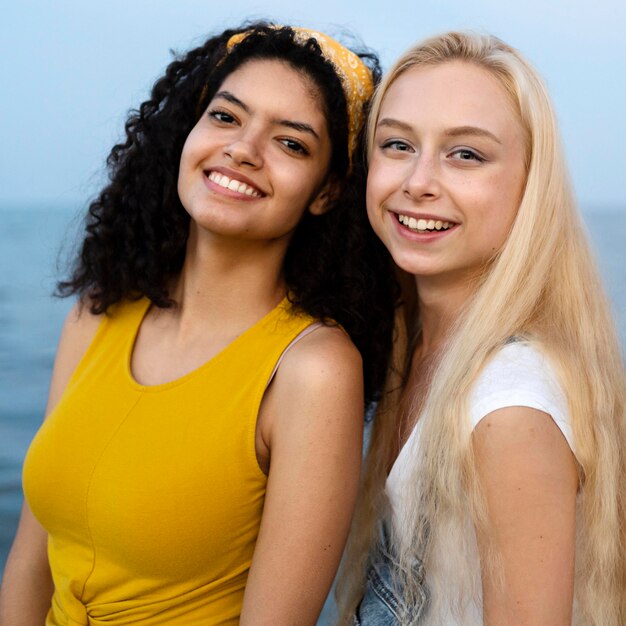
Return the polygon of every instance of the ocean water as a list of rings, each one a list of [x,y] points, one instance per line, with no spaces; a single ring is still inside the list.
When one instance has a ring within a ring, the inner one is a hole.
[[[71,302],[51,297],[55,280],[64,266],[58,262],[64,260],[80,232],[81,217],[75,212],[57,208],[41,207],[22,208],[0,207],[0,573],[3,567],[17,522],[22,499],[20,483],[21,464],[28,445],[42,418],[55,351],[61,326]],[[626,211],[592,211],[584,214],[585,218],[617,320],[622,346],[626,346]]]
[[[42,418],[60,328],[71,303],[50,297],[57,271],[57,259],[61,245],[69,236],[72,214],[62,209],[31,208],[18,210],[0,206],[0,572],[3,567],[14,532],[21,503],[21,464],[28,445]]]

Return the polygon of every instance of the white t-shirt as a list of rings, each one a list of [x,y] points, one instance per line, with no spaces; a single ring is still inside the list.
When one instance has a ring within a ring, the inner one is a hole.
[[[515,341],[505,345],[490,361],[476,380],[470,396],[470,416],[472,429],[488,414],[498,409],[514,406],[524,406],[540,410],[550,415],[563,434],[570,447],[574,451],[571,423],[565,396],[550,364],[536,345],[522,341]],[[419,443],[422,427],[421,418],[417,423],[399,454],[386,481],[386,489],[392,508],[394,527],[400,538],[412,524],[403,505],[401,494],[403,485],[411,479],[412,464],[419,454]],[[476,623],[482,623],[481,615],[475,614]],[[443,620],[447,624],[457,623],[452,620]],[[476,553],[476,567],[478,572],[479,564]]]

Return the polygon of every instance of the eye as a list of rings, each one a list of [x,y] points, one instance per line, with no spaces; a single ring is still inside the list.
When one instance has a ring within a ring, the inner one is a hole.
[[[406,142],[402,140],[398,139],[389,139],[381,143],[380,147],[383,151],[396,152],[414,152],[412,146]]]
[[[298,141],[291,138],[282,138],[278,141],[290,152],[300,155],[308,155],[309,151],[303,144]]]
[[[485,161],[485,159],[475,151],[473,149],[465,148],[459,148],[450,153],[450,157],[456,160],[461,161],[472,163],[481,163]]]
[[[211,119],[224,124],[231,124],[236,122],[236,119],[229,113],[225,111],[218,109],[208,111],[208,115]]]

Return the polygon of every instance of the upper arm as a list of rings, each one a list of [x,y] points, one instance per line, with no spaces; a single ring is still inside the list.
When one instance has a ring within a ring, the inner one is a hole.
[[[486,502],[489,521],[489,535],[478,537],[483,561],[486,547],[491,542],[502,559],[504,586],[499,585],[496,578],[485,564],[482,572],[484,619],[490,625],[527,624],[553,626],[570,624],[573,598],[575,542],[575,514],[578,474],[574,456],[562,433],[550,416],[540,410],[521,406],[514,406],[493,411],[479,422],[473,433],[473,444],[479,480]]]
[[[264,400],[263,417],[271,458],[262,522],[247,585],[241,619],[241,624],[315,624],[337,568],[350,525],[359,481],[362,442],[363,410],[362,364],[359,353],[341,330],[324,327],[305,337],[287,353]]]

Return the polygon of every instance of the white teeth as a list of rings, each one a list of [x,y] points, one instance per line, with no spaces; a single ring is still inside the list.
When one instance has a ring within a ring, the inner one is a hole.
[[[427,220],[422,218],[418,219],[407,215],[399,214],[397,216],[398,221],[409,228],[410,230],[418,232],[425,232],[447,230],[453,226],[453,223],[445,221],[431,219]]]
[[[209,172],[208,179],[226,189],[232,190],[248,196],[257,197],[261,197],[261,194],[252,187],[242,182],[235,179],[231,179],[217,172]]]

